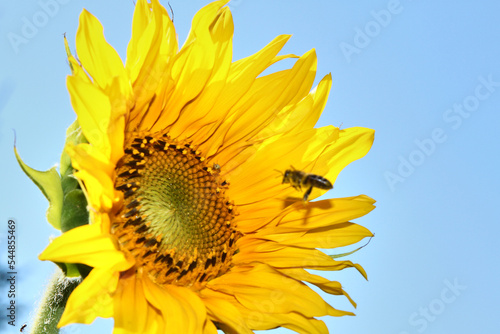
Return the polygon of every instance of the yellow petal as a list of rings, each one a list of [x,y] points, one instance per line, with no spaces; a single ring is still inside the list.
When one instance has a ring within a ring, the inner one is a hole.
[[[146,322],[147,326],[140,331],[128,330],[124,328],[117,328],[116,325],[112,334],[149,334],[168,333],[165,323],[160,311],[148,304],[148,309]]]
[[[189,44],[201,36],[205,34],[204,38],[209,37],[208,33],[210,25],[212,24],[218,12],[223,6],[229,2],[229,0],[219,0],[211,3],[205,6],[198,11],[195,15],[192,21],[191,28],[189,35],[186,40],[185,44]]]
[[[78,79],[83,82],[91,84],[92,82],[91,78],[89,77],[85,71],[82,66],[76,59],[74,56],[70,55],[68,58],[68,61],[72,70],[72,74],[71,76]]]
[[[230,120],[219,129],[220,134],[216,134],[220,139],[224,141],[224,146],[232,146],[228,152],[227,148],[224,157],[223,164],[235,156],[240,150],[240,146],[244,145],[248,145],[247,141],[253,138],[260,139],[271,136],[271,133],[267,132],[265,128],[278,113],[282,109],[287,105],[298,101],[306,95],[310,88],[314,77],[317,59],[314,52],[310,51],[302,56],[295,64],[292,69],[282,71],[270,74],[256,79],[249,91],[236,104],[233,108],[235,111]]]
[[[325,177],[333,183],[334,183],[339,173],[350,163],[365,156],[372,146],[374,138],[374,130],[360,127],[354,127],[340,131],[338,140],[330,145],[325,150],[323,154],[318,159],[315,165],[315,172]],[[311,152],[311,155],[315,156],[314,152]]]
[[[146,333],[147,328],[152,325],[147,323],[148,318],[148,313],[155,312],[151,306],[147,303],[143,289],[142,282],[138,280],[136,275],[127,275],[121,278],[118,286],[114,295],[114,309],[115,333]]]
[[[217,47],[213,41],[210,28],[218,19],[225,20],[224,16],[219,16],[218,12],[224,13],[227,11],[220,8],[229,1],[216,1],[206,6],[197,13],[194,18],[191,31],[183,48],[183,52],[179,52],[172,67],[171,76],[175,83],[175,89],[172,94],[168,99],[168,113],[162,113],[151,129],[153,131],[158,131],[166,128],[176,120],[184,107],[202,91],[210,77],[216,61]],[[228,24],[226,28],[231,30],[224,35],[232,35],[232,24]]]
[[[257,77],[276,60],[276,56],[290,38],[290,35],[280,35],[275,38],[261,50],[254,54],[245,58],[235,61],[231,65],[227,80],[227,84],[221,97],[216,102],[214,109],[223,109],[227,110],[235,104],[248,90],[254,82]],[[285,56],[289,57],[293,56]]]
[[[250,322],[255,328],[264,330],[270,328],[274,328],[278,326],[288,328],[298,333],[319,334],[327,334],[329,333],[328,329],[323,321],[312,318],[306,317],[298,313],[276,314],[267,314],[263,312],[253,311],[247,316],[250,318]]]
[[[356,224],[345,222],[321,228],[312,229],[299,236],[290,235],[279,233],[272,235],[266,235],[265,239],[274,240],[278,239],[280,243],[292,246],[310,248],[332,248],[341,247],[354,244],[366,237],[374,236],[369,230],[362,226]]]
[[[267,234],[279,234],[288,232],[303,231],[308,231],[314,229],[327,227],[336,224],[347,222],[362,216],[366,214],[374,209],[374,200],[367,196],[363,195],[359,196],[329,199],[316,202],[305,203],[297,202],[288,207],[277,217],[269,225],[269,229],[258,232],[262,235]]]
[[[247,272],[230,272],[220,277],[209,282],[207,286],[211,289],[233,295],[243,305],[249,309],[262,311],[268,313],[276,313],[280,314],[294,312],[299,312],[308,317],[328,315],[328,305],[318,294],[302,283],[284,276],[267,266],[260,265]]]
[[[110,84],[114,77],[118,77],[125,82],[128,81],[124,67],[118,54],[106,41],[103,34],[103,28],[100,22],[94,16],[84,9],[80,16],[79,26],[76,37],[76,44],[77,54],[79,59],[86,70],[92,77],[94,81],[101,89],[105,89]]]
[[[214,62],[211,74],[203,89],[196,98],[184,107],[179,117],[171,127],[170,134],[175,137],[189,137],[195,135],[202,126],[215,122],[219,119],[224,119],[226,113],[224,109],[212,108],[220,97],[226,84],[232,58],[232,47],[233,25],[231,13],[227,8],[223,8],[218,14],[210,30],[213,45],[209,47],[213,51],[214,57]]]
[[[225,332],[244,333],[253,333],[247,326],[245,320],[239,310],[231,303],[221,298],[221,293],[206,288],[203,292],[207,296],[201,297],[207,309],[208,315],[210,319],[217,322]]]
[[[267,130],[274,133],[287,133],[289,132],[298,133],[305,131],[314,127],[322,112],[326,104],[329,92],[332,84],[331,75],[326,75],[319,83],[306,97],[294,104],[290,104],[280,112],[276,118],[266,129]]]
[[[94,147],[86,144],[81,144],[77,146],[68,145],[67,150],[68,154],[71,158],[74,168],[79,171],[74,173],[74,176],[85,182],[87,198],[91,207],[95,210],[100,210],[109,211],[113,205],[117,195],[114,189],[111,177],[114,172],[114,168],[105,157],[103,157],[101,152]]]
[[[346,292],[342,288],[341,284],[335,281],[331,281],[321,276],[312,274],[301,268],[297,268],[293,269],[289,268],[278,269],[280,272],[295,279],[307,282],[313,284],[322,290],[330,294],[337,295],[344,295],[350,302],[356,308],[356,304]]]
[[[231,198],[242,207],[242,212],[256,213],[262,205],[261,201],[266,201],[276,199],[282,202],[286,198],[291,197],[302,198],[303,194],[298,192],[288,184],[282,185],[282,173],[292,165],[297,169],[313,173],[306,166],[313,164],[315,159],[321,154],[324,147],[337,138],[337,134],[333,128],[326,127],[318,129],[310,129],[297,134],[284,136],[275,141],[262,147],[238,169],[232,173],[230,181],[232,185],[229,191]],[[283,206],[278,203],[274,205],[279,209]],[[315,157],[307,152],[316,152]],[[246,206],[248,202],[256,204]],[[302,162],[298,166],[296,162]]]
[[[212,141],[218,138],[213,134],[223,122],[236,102],[248,91],[254,82],[256,77],[275,61],[279,59],[276,55],[288,40],[290,35],[280,35],[272,41],[261,50],[253,55],[231,63],[225,86],[214,103],[210,110],[213,110],[217,112],[207,114],[203,122],[209,126],[199,127],[197,132],[192,134],[192,139],[205,143],[199,147],[207,151],[209,156],[216,150],[221,143],[217,140],[213,146]],[[292,55],[285,55],[284,58],[295,57]]]
[[[65,310],[58,325],[60,327],[64,326],[71,323],[91,324],[97,316],[106,318],[113,316],[113,302],[110,295],[115,290],[118,280],[119,275],[110,268],[94,268],[90,273],[71,294],[66,305]]]
[[[350,261],[336,261],[319,250],[285,246],[281,244],[252,238],[247,235],[243,243],[242,239],[239,240],[240,248],[240,252],[233,257],[233,261],[239,265],[250,264],[256,262],[263,263],[276,268],[302,268],[318,270],[341,270],[350,267],[355,267],[366,279],[366,274],[364,270],[361,266]]]
[[[208,299],[217,300],[217,305],[220,305],[219,312],[226,314],[226,309],[231,310],[230,304],[235,309],[234,313],[230,311],[224,318],[231,317],[227,322],[219,324],[224,331],[230,333],[254,333],[246,328],[247,327],[258,330],[265,330],[275,328],[281,326],[291,329],[300,333],[328,333],[328,329],[323,322],[312,318],[306,317],[301,314],[293,312],[284,314],[272,313],[267,313],[264,308],[257,310],[247,308],[240,304],[232,297],[225,293],[205,288],[202,292]],[[235,324],[234,320],[243,317],[245,324]],[[272,292],[270,297],[275,298],[280,297]],[[262,302],[263,304],[270,299],[269,298]],[[344,315],[350,315],[350,312],[346,312]],[[230,326],[226,326],[229,322]]]
[[[125,152],[123,151],[125,131],[125,117],[129,109],[133,107],[133,103],[126,97],[126,87],[123,86],[123,82],[119,80],[116,76],[107,89],[108,90],[107,94],[111,105],[111,113],[109,122],[107,125],[106,133],[109,140],[110,150],[111,150],[109,159],[111,163],[116,164]]]
[[[136,5],[133,22],[132,36],[127,49],[127,55],[126,68],[134,89],[135,97],[135,104],[129,116],[128,125],[129,131],[138,131],[151,127],[142,122],[146,113],[155,121],[162,109],[149,109],[150,102],[156,98],[159,91],[169,90],[164,86],[170,84],[169,73],[172,61],[178,50],[177,40],[174,26],[168,15],[167,11],[155,0],[149,4],[144,0],[140,0]]]
[[[147,322],[148,326],[145,331],[144,334],[150,334],[165,333],[167,332],[167,328],[165,322],[165,321],[160,311],[156,309],[151,307],[151,309],[155,312],[148,312],[148,318]]]
[[[206,310],[200,298],[187,288],[170,285],[166,285],[162,287],[150,281],[147,277],[143,277],[143,286],[146,298],[153,306],[161,311],[167,328],[173,333],[200,333],[206,320]]]
[[[111,105],[108,97],[103,91],[92,84],[81,80],[73,76],[67,77],[67,84],[71,99],[72,105],[78,117],[78,120],[83,133],[88,141],[102,152],[106,157],[111,157],[111,147],[110,140],[108,136],[108,129],[111,117]]]
[[[203,334],[218,334],[218,330],[216,326],[215,326],[213,322],[207,319],[204,324],[203,330]]]
[[[137,82],[139,76],[150,77],[147,65],[155,65],[155,63],[159,63],[166,67],[166,61],[173,56],[177,51],[177,41],[175,37],[175,30],[166,10],[159,4],[158,0],[153,0],[150,5],[146,0],[139,0],[136,4],[134,13],[132,29],[132,36],[127,49],[127,53],[126,68],[129,72],[129,76],[132,82]],[[168,48],[170,52],[164,53],[161,52],[162,48]],[[163,56],[167,59],[160,59],[159,55]],[[143,88],[141,84],[138,84],[139,88]],[[138,81],[143,83],[143,80]]]
[[[121,251],[117,250],[114,239],[107,235],[102,234],[100,224],[92,224],[77,227],[65,233],[51,242],[47,247],[39,256],[39,260],[49,260],[55,262],[82,263],[94,267],[100,267],[113,268],[116,270],[125,270],[131,267],[132,263],[129,262]]]

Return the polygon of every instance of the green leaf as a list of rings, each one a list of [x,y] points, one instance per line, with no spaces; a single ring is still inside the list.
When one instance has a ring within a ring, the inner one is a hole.
[[[63,200],[63,193],[61,183],[61,179],[55,167],[52,168],[46,171],[38,171],[26,165],[20,157],[15,146],[14,145],[14,150],[18,163],[27,176],[33,181],[42,192],[49,202],[49,208],[47,209],[46,216],[49,223],[55,228],[60,230],[60,225]]]

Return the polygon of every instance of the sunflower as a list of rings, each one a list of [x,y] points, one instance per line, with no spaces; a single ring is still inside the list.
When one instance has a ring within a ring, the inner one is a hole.
[[[333,182],[346,165],[368,153],[373,140],[373,130],[361,128],[314,127],[326,103],[332,79],[328,74],[312,89],[317,63],[314,49],[301,56],[277,55],[290,36],[278,36],[258,52],[246,58],[232,62],[233,22],[226,0],[212,2],[195,15],[186,43],[179,49],[173,24],[166,10],[156,1],[138,0],[134,14],[132,34],[124,66],[116,51],[104,40],[102,24],[86,10],[82,12],[76,38],[77,59],[69,55],[72,74],[67,80],[71,101],[86,142],[68,145],[66,150],[88,203],[90,223],[64,233],[50,244],[40,256],[42,260],[85,264],[93,268],[69,298],[59,326],[75,323],[89,324],[97,317],[114,317],[115,333],[216,333],[218,328],[227,333],[241,333],[283,327],[299,332],[327,333],[326,325],[315,317],[353,315],[329,306],[306,282],[330,294],[345,296],[355,305],[339,283],[311,273],[307,269],[329,271],[355,267],[366,277],[362,267],[349,261],[338,261],[319,250],[350,245],[372,235],[368,229],[348,221],[364,215],[373,209],[373,200],[365,195],[305,202],[301,192],[281,182],[282,173],[292,165],[299,170],[317,174]],[[285,58],[297,58],[292,68],[261,76],[269,66]],[[313,200],[326,191],[315,187],[308,199]]]

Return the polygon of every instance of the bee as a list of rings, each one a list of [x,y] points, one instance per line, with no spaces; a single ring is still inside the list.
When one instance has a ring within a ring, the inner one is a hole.
[[[305,172],[297,170],[291,165],[291,169],[288,169],[284,172],[282,184],[286,183],[290,183],[296,190],[302,190],[302,187],[308,187],[303,197],[303,201],[307,201],[309,195],[314,187],[328,190],[334,188],[330,181],[323,177],[318,175],[313,174],[309,174]]]
[[[21,328],[20,327],[20,332],[24,332],[24,331],[27,326],[27,324],[23,324]]]

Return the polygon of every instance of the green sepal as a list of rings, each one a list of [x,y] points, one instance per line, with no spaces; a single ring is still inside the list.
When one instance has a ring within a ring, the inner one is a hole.
[[[374,237],[374,235],[370,237],[370,238],[366,244],[352,251],[344,253],[331,255],[327,255],[333,259],[335,259],[347,256],[352,254],[358,251],[368,245],[373,237]]]
[[[87,143],[87,141],[83,134],[79,124],[78,120],[75,120],[68,128],[66,131],[66,137],[65,148],[69,142],[73,144],[77,145],[81,143]],[[65,149],[64,149],[61,155],[60,164],[60,174],[64,176],[71,173],[68,172],[72,170],[71,160]]]
[[[79,277],[81,276],[79,271],[77,265],[72,263],[56,262],[54,262],[64,273],[66,277]]]
[[[89,223],[89,216],[87,208],[87,201],[85,195],[81,189],[74,189],[65,194],[63,204],[61,219],[61,230],[63,233],[68,231],[76,227],[84,225]]]
[[[58,262],[54,262],[64,273],[66,277],[82,277],[83,279],[87,277],[90,272],[93,268],[84,264],[78,263],[70,263]]]
[[[75,189],[80,189],[78,181],[74,176],[73,173],[74,170],[72,168],[67,170],[68,175],[62,175],[61,178],[61,183],[63,191],[63,194],[67,194],[71,191]]]
[[[79,226],[84,225],[89,223],[89,217],[87,209],[87,202],[84,193],[81,189],[77,179],[73,175],[74,170],[71,164],[71,159],[65,150],[61,155],[61,166],[60,164],[61,182],[64,196],[61,219],[61,230],[63,233]],[[66,139],[65,146],[69,143],[76,145],[80,143],[86,142],[86,140],[82,133],[81,129],[77,120],[75,120],[68,128],[66,132]]]
[[[38,171],[26,165],[20,157],[15,146],[14,145],[14,150],[18,163],[27,176],[33,181],[42,192],[49,202],[49,207],[46,212],[46,216],[49,223],[55,228],[60,230],[61,222],[61,215],[63,203],[63,193],[60,176],[55,167],[52,168],[46,171]]]
[[[339,254],[329,255],[329,257],[333,258],[331,259],[335,259],[347,256],[352,254],[358,251],[365,246],[361,246],[363,247],[360,247],[350,252],[343,253]]]
[[[76,265],[79,271],[82,278],[83,279],[85,279],[93,268],[93,267],[84,264],[78,263],[74,264]]]

